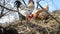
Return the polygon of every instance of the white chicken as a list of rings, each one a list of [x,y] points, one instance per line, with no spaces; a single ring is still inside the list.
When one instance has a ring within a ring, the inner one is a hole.
[[[29,0],[29,4],[25,6],[26,5],[20,5],[19,12],[24,16],[28,18],[31,18],[27,16],[31,16],[29,15],[33,12],[34,6],[34,1],[33,0]]]

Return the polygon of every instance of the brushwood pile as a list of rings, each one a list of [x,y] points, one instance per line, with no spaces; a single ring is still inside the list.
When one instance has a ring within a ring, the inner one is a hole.
[[[35,19],[32,18],[29,22],[26,22],[26,20],[20,21],[15,21],[19,24],[13,26],[13,25],[10,26],[16,27],[16,29],[17,29],[19,34],[60,34],[60,24],[51,17],[49,15],[49,17],[46,21],[45,19],[41,20],[37,19],[39,20]],[[56,10],[52,12],[49,12],[51,15],[59,21],[60,21],[60,10]]]

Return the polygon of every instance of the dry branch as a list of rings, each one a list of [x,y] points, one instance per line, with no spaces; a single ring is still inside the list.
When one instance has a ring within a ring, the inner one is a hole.
[[[8,8],[1,5],[0,6],[1,7],[11,11],[18,12],[17,10],[13,10]]]
[[[9,11],[1,15],[0,14],[0,18],[10,11],[17,12],[19,13],[17,14],[20,14],[18,10],[13,10],[8,8],[1,5],[0,6],[1,7],[5,9],[9,10]]]
[[[60,21],[59,21],[55,18],[48,12],[38,3],[40,2],[37,2],[38,5],[50,16],[60,24]]]

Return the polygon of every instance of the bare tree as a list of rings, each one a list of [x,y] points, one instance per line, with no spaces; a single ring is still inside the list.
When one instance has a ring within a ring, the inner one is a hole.
[[[2,17],[4,10],[4,8],[2,7],[0,19]],[[3,6],[5,6],[5,0],[3,2]]]

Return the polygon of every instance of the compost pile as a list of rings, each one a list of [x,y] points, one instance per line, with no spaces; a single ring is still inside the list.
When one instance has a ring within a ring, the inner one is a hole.
[[[39,20],[31,19],[30,22],[26,22],[26,20],[21,21],[23,22],[19,21],[15,21],[19,24],[12,26],[15,27],[16,27],[17,31],[18,29],[19,34],[60,34],[60,24],[52,18],[49,16],[50,17],[46,20]],[[60,20],[60,10],[57,10],[49,13],[52,15],[54,16],[52,17],[54,17],[59,20]]]

